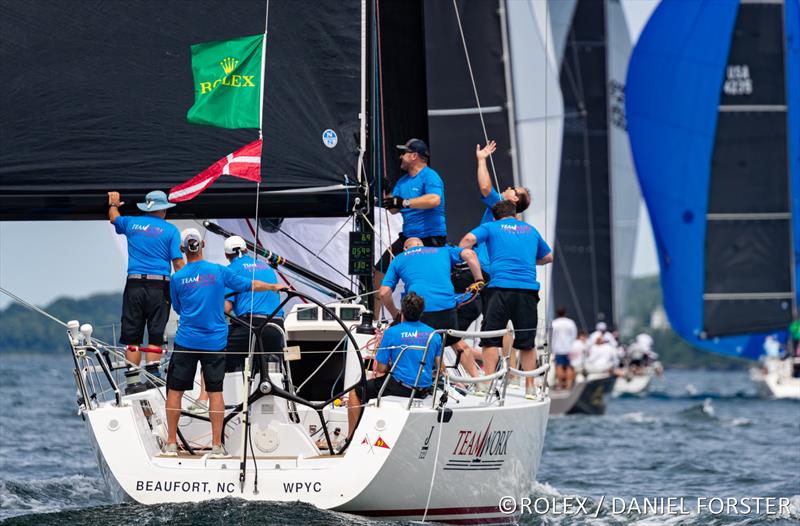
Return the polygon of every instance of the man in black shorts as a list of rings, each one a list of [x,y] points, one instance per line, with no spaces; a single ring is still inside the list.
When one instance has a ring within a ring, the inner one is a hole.
[[[398,238],[384,253],[375,267],[374,285],[378,288],[393,258],[402,252],[406,240],[413,237],[420,239],[425,246],[440,247],[446,245],[446,235],[444,184],[437,172],[428,166],[430,155],[427,144],[419,139],[410,139],[403,145],[398,145],[397,149],[401,151],[400,160],[401,169],[405,172],[392,189],[392,193],[383,200],[383,207],[393,214],[401,213],[403,218],[403,229]],[[376,300],[376,312],[379,316],[380,302]]]
[[[256,292],[281,290],[286,287],[244,277],[230,268],[203,260],[202,250],[204,243],[199,232],[193,228],[187,228],[181,235],[181,250],[185,252],[188,263],[174,275],[170,286],[174,308],[181,318],[175,338],[175,348],[169,364],[167,380],[167,399],[166,403],[168,435],[163,454],[169,456],[177,455],[176,436],[184,391],[193,389],[197,366],[199,361],[206,390],[209,396],[209,417],[212,429],[212,458],[221,458],[228,455],[221,441],[224,412],[223,386],[225,373],[225,349],[227,341],[228,329],[224,315],[224,301],[226,289],[242,293],[251,290]]]
[[[434,329],[420,320],[425,308],[425,299],[412,292],[404,297],[401,304],[402,322],[388,328],[383,334],[379,348],[376,354],[377,372],[383,375],[367,381],[364,403],[377,397],[381,388],[387,380],[385,373],[389,372],[393,364],[392,374],[383,392],[383,396],[409,397],[416,385],[415,397],[424,397],[428,395],[432,386],[433,372],[439,367],[442,344],[440,334],[433,334],[424,362],[422,361],[425,347]],[[349,393],[348,410],[349,436],[352,436],[361,411],[362,402],[356,388]]]
[[[177,228],[165,220],[166,210],[176,205],[168,203],[166,194],[160,190],[148,193],[143,203],[138,203],[137,207],[145,213],[140,216],[122,216],[118,208],[123,205],[119,192],[108,192],[108,216],[117,234],[126,235],[128,252],[127,278],[123,296],[120,342],[127,345],[126,360],[137,366],[141,360],[140,346],[144,341],[145,326],[148,333],[148,345],[144,348],[146,363],[159,361],[170,308],[169,281],[170,277],[170,262],[176,272],[184,266],[184,260],[180,250],[180,236]],[[139,370],[131,366],[125,375],[128,381],[126,393],[134,393],[147,388],[138,382]]]
[[[536,366],[535,339],[538,318],[539,284],[536,278],[536,265],[550,264],[553,260],[552,251],[535,228],[529,224],[515,219],[516,205],[510,201],[501,201],[493,206],[494,221],[480,225],[465,236],[460,243],[461,247],[470,248],[477,243],[486,243],[492,270],[492,279],[486,289],[492,291],[488,298],[482,330],[489,331],[504,329],[511,320],[515,331],[514,348],[521,352],[522,370],[533,370]],[[484,369],[488,374],[495,371],[503,338],[487,338],[482,341],[484,361]],[[526,378],[526,397],[534,398],[533,378]]]

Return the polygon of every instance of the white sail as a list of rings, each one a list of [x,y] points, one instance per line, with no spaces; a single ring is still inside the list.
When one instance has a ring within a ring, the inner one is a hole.
[[[623,321],[621,317],[626,311],[629,286],[632,275],[639,219],[639,204],[641,199],[638,182],[634,169],[624,114],[624,87],[632,46],[625,15],[619,0],[606,0],[607,72],[609,174],[611,206],[613,278],[615,319],[619,325]]]

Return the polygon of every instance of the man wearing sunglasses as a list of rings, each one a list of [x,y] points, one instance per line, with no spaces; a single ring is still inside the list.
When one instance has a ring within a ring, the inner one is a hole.
[[[400,153],[400,166],[404,174],[396,183],[390,195],[383,199],[383,207],[393,214],[401,213],[403,217],[403,229],[398,238],[383,255],[375,267],[375,289],[379,288],[393,257],[403,252],[405,241],[410,238],[420,238],[424,246],[435,247],[445,246],[447,233],[445,218],[444,184],[437,172],[428,166],[430,155],[427,144],[419,139],[412,138],[402,145],[396,145]],[[376,313],[380,307],[379,300],[376,300]]]

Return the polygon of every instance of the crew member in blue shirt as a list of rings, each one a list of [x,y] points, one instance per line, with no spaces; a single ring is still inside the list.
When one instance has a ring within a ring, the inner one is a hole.
[[[485,243],[488,250],[492,272],[492,279],[486,287],[491,291],[486,308],[482,330],[489,331],[504,329],[510,319],[515,329],[514,348],[520,352],[523,370],[533,370],[536,366],[535,339],[538,317],[539,285],[536,275],[536,265],[550,264],[553,260],[552,251],[536,229],[531,225],[516,219],[516,204],[510,201],[501,201],[493,206],[495,221],[478,226],[465,236],[460,243],[460,247],[471,248],[477,243]],[[497,365],[502,338],[484,338],[481,343],[483,348],[484,370],[488,373],[494,372]],[[533,398],[533,378],[526,378],[526,397]]]
[[[451,270],[454,265],[463,261],[467,263],[475,280],[474,288],[479,291],[484,283],[481,269],[477,257],[472,250],[455,247],[425,247],[419,238],[410,238],[405,241],[404,251],[393,259],[384,278],[378,293],[391,315],[396,316],[398,312],[392,299],[392,292],[402,279],[406,292],[414,292],[423,297],[427,307],[422,317],[423,322],[437,329],[457,329],[457,302],[451,278]],[[460,362],[471,376],[476,376],[478,372],[473,356],[469,353],[464,353],[460,358]],[[465,344],[460,339],[449,336],[445,338],[444,346],[451,346],[460,355],[465,348]]]
[[[445,207],[444,184],[438,173],[428,166],[430,155],[427,144],[419,139],[411,138],[405,144],[396,146],[401,151],[400,166],[404,174],[396,183],[390,195],[383,200],[383,207],[389,210],[391,214],[401,213],[403,218],[403,229],[398,238],[384,253],[375,267],[374,283],[377,289],[393,257],[401,253],[406,239],[413,237],[419,238],[425,246],[440,247],[445,245],[447,233],[445,218]],[[376,302],[376,313],[381,303]]]
[[[252,311],[252,329],[256,335],[260,335],[261,347],[255,346],[256,351],[270,354],[257,354],[256,362],[263,379],[267,372],[267,361],[278,361],[277,353],[281,353],[285,344],[281,331],[284,326],[284,309],[276,310],[281,301],[280,294],[274,291],[252,293],[248,291],[243,293],[235,292],[230,289],[226,291],[225,312],[234,314],[237,318],[230,324],[226,353],[226,373],[243,369],[245,357],[249,351],[251,314]],[[276,273],[266,262],[254,258],[247,254],[247,244],[241,236],[231,236],[224,241],[225,256],[230,263],[228,267],[246,278],[254,278],[267,283],[278,284]],[[278,326],[281,330],[266,324],[270,315],[274,315],[270,323]]]
[[[167,378],[167,399],[166,403],[168,435],[163,454],[170,456],[177,456],[176,434],[181,408],[181,402],[184,391],[193,389],[198,361],[201,365],[205,388],[209,396],[210,416],[212,431],[212,457],[219,458],[228,456],[221,441],[224,411],[224,403],[222,391],[225,372],[225,356],[224,351],[227,341],[228,329],[224,314],[224,302],[226,288],[241,293],[251,290],[258,292],[283,290],[284,286],[253,280],[236,273],[233,269],[203,260],[202,250],[205,245],[200,234],[195,228],[188,228],[181,233],[181,250],[186,254],[187,264],[173,275],[170,287],[174,309],[180,318],[173,354],[169,364]]]
[[[127,346],[126,357],[128,362],[137,365],[141,362],[140,346],[143,342],[145,327],[148,333],[148,344],[145,350],[147,363],[159,360],[170,309],[169,283],[171,270],[170,265],[177,271],[183,267],[184,260],[180,250],[180,235],[177,228],[165,220],[166,210],[176,205],[168,202],[166,194],[161,191],[152,191],[147,194],[144,202],[136,205],[145,214],[141,216],[122,216],[119,211],[122,202],[119,192],[108,192],[108,216],[117,234],[125,235],[127,239],[128,256],[127,279],[123,294],[120,341]],[[147,389],[138,382],[139,370],[132,366],[126,374],[128,381],[126,392],[131,393]],[[151,348],[155,352],[146,352]]]
[[[390,327],[384,332],[376,356],[377,372],[383,375],[366,381],[366,397],[364,403],[377,397],[382,386],[387,382],[382,396],[410,397],[413,387],[417,389],[415,397],[423,398],[429,394],[432,386],[434,367],[438,370],[442,348],[442,342],[439,334],[432,334],[434,329],[421,320],[425,307],[425,300],[413,291],[405,295],[401,303],[401,323]],[[348,410],[349,436],[352,437],[361,412],[361,401],[356,388],[349,393]],[[388,381],[384,374],[392,370]],[[425,355],[425,349],[430,338],[430,344]],[[418,371],[422,362],[422,372]]]
[[[494,189],[487,163],[488,158],[496,151],[496,143],[492,139],[482,148],[476,144],[477,174],[477,180],[482,202],[486,208],[479,224],[495,221],[492,212],[492,208],[498,201],[507,200],[513,202],[516,206],[516,213],[520,214],[528,208],[531,202],[529,191],[523,187],[509,187],[501,193]],[[485,299],[491,293],[484,289],[473,301],[458,309],[458,328],[465,331],[479,316],[483,311],[485,304]],[[480,262],[487,284],[491,279],[491,273],[489,256],[485,244],[478,244],[473,248]],[[469,283],[462,279],[457,281],[456,292],[462,292]]]

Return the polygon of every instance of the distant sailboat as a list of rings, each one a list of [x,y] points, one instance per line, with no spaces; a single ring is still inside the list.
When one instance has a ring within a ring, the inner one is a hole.
[[[666,0],[659,5],[641,35],[629,67],[626,109],[637,172],[650,215],[660,260],[664,304],[673,329],[689,343],[704,350],[751,359],[763,355],[765,338],[771,334],[786,343],[787,327],[797,316],[798,291],[796,281],[800,250],[800,98],[800,1],[746,0],[682,2]],[[791,367],[767,367],[790,385],[791,396],[800,398],[800,380],[791,376]]]

